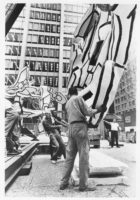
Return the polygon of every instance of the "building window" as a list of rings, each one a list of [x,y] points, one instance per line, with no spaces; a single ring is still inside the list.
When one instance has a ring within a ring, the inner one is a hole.
[[[55,25],[51,25],[51,31],[52,33],[56,33],[57,31],[57,26]]]
[[[63,73],[69,73],[70,71],[69,63],[63,63]]]
[[[53,76],[49,76],[48,79],[48,86],[53,86]]]
[[[133,100],[132,103],[132,105],[135,105],[135,100]]]
[[[38,48],[38,57],[42,57],[43,55],[43,49],[42,48]]]
[[[14,38],[15,38],[15,42],[22,42],[23,36],[23,34],[21,33],[15,33]]]
[[[43,62],[43,71],[48,71],[48,62]]]
[[[34,31],[38,31],[39,29],[39,23],[34,23],[33,25],[33,29]]]
[[[14,23],[12,27],[12,29],[23,29],[24,27],[24,21],[23,20],[19,20],[17,19]]]
[[[40,24],[40,31],[45,32],[45,24]]]
[[[36,4],[36,8],[41,8],[41,4]]]
[[[60,33],[60,25],[58,25],[57,28],[57,33]]]
[[[57,14],[57,20],[59,23],[61,19],[61,15],[59,14]]]
[[[30,18],[33,19],[35,18],[35,14],[34,11],[30,11]]]
[[[55,52],[54,57],[59,58],[59,50],[57,48],[54,52],[54,54]]]
[[[31,51],[31,56],[36,57],[37,57],[37,48],[33,47]]]
[[[34,61],[30,61],[30,65],[29,63],[30,66],[30,70],[33,71],[35,70],[35,62]]]
[[[49,50],[47,49],[43,49],[43,57],[49,57]]]
[[[58,87],[58,77],[54,77],[54,87]]]
[[[68,58],[69,60],[70,56],[70,51],[68,50],[64,50],[63,53],[63,58]]]
[[[52,10],[57,10],[57,4],[52,4]]]
[[[19,69],[19,60],[13,60],[13,69],[15,70]]]
[[[46,13],[46,20],[49,21],[51,20],[51,13]]]
[[[35,71],[41,71],[42,69],[42,63],[40,62],[36,62],[35,67]]]
[[[56,62],[55,65],[55,72],[59,72],[59,63]]]
[[[37,38],[39,38],[38,43],[40,44],[44,44],[45,42],[45,37],[42,35],[41,35]]]
[[[56,21],[56,18],[57,20],[56,14],[52,13],[52,21]]]
[[[64,25],[64,33],[69,34],[74,34],[74,33],[76,26],[68,26]]]
[[[68,23],[72,23],[76,24],[80,21],[81,17],[70,15],[64,15],[65,19],[64,21]]]
[[[65,88],[67,87],[68,79],[68,77],[63,77],[62,82],[62,87]]]
[[[13,55],[15,55],[20,56],[21,52],[21,47],[17,46],[13,46]]]
[[[47,8],[47,4],[41,4],[41,8],[46,9]]]
[[[50,40],[51,38],[51,45],[55,45],[55,37],[51,37]]]
[[[36,76],[34,77],[35,81],[35,86],[40,86],[41,82],[41,77],[40,76]]]
[[[22,40],[23,34],[15,33],[8,33],[6,37],[6,41],[11,42],[21,42]]]
[[[27,38],[27,43],[31,43],[32,41],[32,35],[28,35]]]
[[[6,46],[6,55],[12,55],[13,53],[13,51],[12,46]]]
[[[26,56],[31,56],[31,47],[27,47],[26,52]]]
[[[33,30],[33,23],[31,21],[29,24],[29,30]]]
[[[32,43],[38,43],[38,35],[32,35]]]
[[[10,70],[15,70],[19,69],[19,60],[5,60],[5,69]]]
[[[43,12],[40,13],[40,18],[41,20],[45,20],[45,13]]]
[[[72,38],[66,38],[65,36],[64,41],[64,46],[72,46]]]
[[[60,38],[58,37],[56,37],[56,45],[59,45],[60,43]]]
[[[51,10],[51,4],[47,4],[47,9],[50,10]]]
[[[61,10],[61,4],[57,4],[57,8],[55,9],[60,10]]]
[[[9,74],[11,75],[5,75],[5,85],[12,85],[15,81],[17,77],[17,75],[13,75]]]
[[[35,19],[40,19],[40,12],[36,11],[35,14]]]
[[[54,64],[55,63],[51,62],[49,64],[49,72],[54,72]]]
[[[41,79],[41,85],[47,85],[47,77],[43,76]]]
[[[46,32],[50,32],[50,24],[46,24],[46,29],[45,30]]]
[[[48,49],[48,51],[49,55],[48,55],[50,58],[55,57],[55,50],[53,49]]]
[[[32,74],[30,77],[30,81],[34,81],[34,76]]]
[[[49,36],[45,36],[45,44],[50,44],[50,37]]]

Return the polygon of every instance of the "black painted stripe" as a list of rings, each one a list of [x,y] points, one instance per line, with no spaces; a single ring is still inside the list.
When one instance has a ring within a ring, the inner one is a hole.
[[[82,76],[82,69],[80,69],[79,72],[80,74],[78,84],[78,85],[76,86],[81,87],[80,85]]]
[[[111,60],[111,58],[109,58],[110,49],[112,38],[112,33],[110,37],[108,44],[109,42],[107,52],[106,60]]]
[[[116,16],[117,18],[118,23],[119,27],[119,35],[117,43],[116,48],[115,54],[113,60],[115,63],[116,59],[116,58],[118,54],[120,44],[122,36],[122,26],[121,21],[119,16]]]
[[[86,48],[83,54],[82,58],[82,62],[84,62],[86,56],[88,51],[89,51],[92,43],[92,41],[94,37],[94,35],[97,29],[97,26],[99,22],[101,16],[99,16],[99,19],[96,25],[92,28],[92,32],[90,37]]]
[[[112,89],[113,85],[114,78],[115,78],[114,68],[113,66],[112,71],[110,83],[107,90],[106,95],[104,99],[103,105],[106,106],[107,106],[108,101],[111,89]],[[97,122],[98,125],[99,123],[103,117],[104,113],[105,112],[101,112],[99,118]]]
[[[105,68],[104,64],[102,67],[102,68],[99,80],[98,85],[98,86],[94,100],[92,107],[94,109],[98,99],[101,87],[101,84],[104,72]],[[97,64],[100,65],[101,67],[101,64]]]
[[[81,34],[79,34],[81,30],[89,18],[91,18],[89,21],[88,25],[86,29],[87,30],[89,30],[90,25],[92,29],[92,27],[91,24],[93,16],[94,16],[94,12],[95,13],[98,15],[100,14],[96,11],[94,5],[91,12],[85,20],[84,20],[79,29],[79,32],[74,36],[77,37],[83,37],[79,35]],[[88,11],[87,10],[87,12],[88,12]],[[85,30],[85,32],[86,32],[86,31]]]
[[[110,45],[112,45],[110,49],[111,49],[110,55],[111,57],[110,59],[112,60],[112,56],[113,51],[114,41],[115,40],[114,37],[115,39],[114,32],[114,25],[113,23],[112,30],[112,44]],[[112,21],[114,21],[114,16],[111,18],[113,18]]]
[[[126,50],[125,59],[123,63],[125,65],[128,59],[128,55],[130,44],[131,42],[133,29],[135,17],[136,12],[134,8],[132,13],[131,11],[131,15],[128,16],[133,18],[131,18],[130,30],[129,33],[129,37],[128,44]]]
[[[116,64],[115,62],[114,67],[117,67],[125,69],[125,66],[121,65],[117,63]]]
[[[80,71],[81,72],[81,76],[80,76],[78,85],[80,86],[80,84],[82,77],[83,69],[85,66],[89,61],[90,60],[87,60],[82,67]],[[85,72],[88,73],[88,72],[89,71]]]

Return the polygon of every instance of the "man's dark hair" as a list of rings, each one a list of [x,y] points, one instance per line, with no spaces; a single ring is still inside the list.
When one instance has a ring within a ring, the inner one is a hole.
[[[70,89],[69,87],[69,91],[68,94],[71,95],[77,95],[78,93],[77,87],[71,87]]]

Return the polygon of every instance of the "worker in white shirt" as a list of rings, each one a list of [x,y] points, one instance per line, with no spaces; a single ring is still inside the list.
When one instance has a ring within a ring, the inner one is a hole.
[[[116,120],[117,119],[113,119],[113,122],[109,122],[105,120],[104,121],[111,126],[111,144],[110,142],[112,148],[114,145],[114,141],[116,141],[116,147],[120,148],[119,147],[118,140],[118,133],[120,129],[119,125]]]

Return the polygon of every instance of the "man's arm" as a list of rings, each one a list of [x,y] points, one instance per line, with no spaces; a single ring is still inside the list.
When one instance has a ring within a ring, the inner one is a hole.
[[[85,116],[89,116],[92,117],[96,114],[103,111],[105,108],[102,106],[98,107],[100,108],[94,109],[93,109],[87,106],[87,105],[84,101],[82,97],[80,98],[79,99],[80,107],[82,111]]]
[[[111,125],[111,123],[105,120],[104,121],[104,122],[110,125]]]
[[[67,127],[68,125],[68,123],[66,121],[62,120],[60,121],[55,118],[55,121],[61,125]]]

